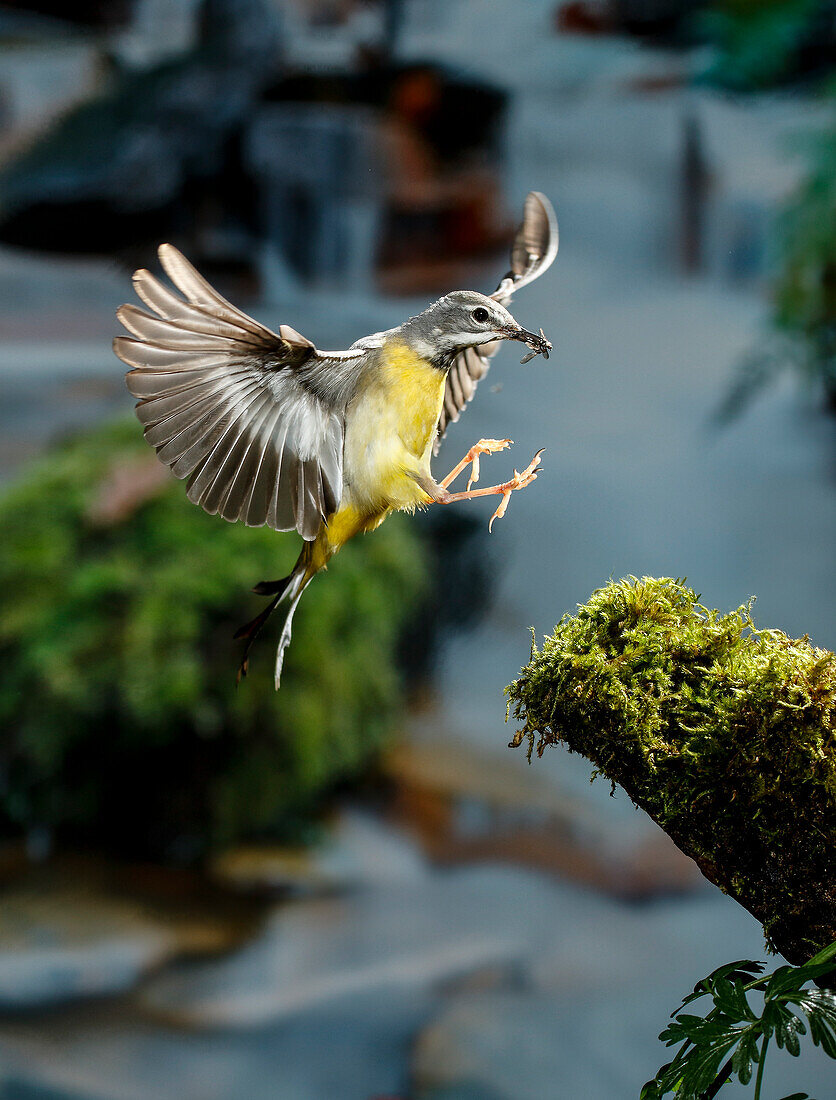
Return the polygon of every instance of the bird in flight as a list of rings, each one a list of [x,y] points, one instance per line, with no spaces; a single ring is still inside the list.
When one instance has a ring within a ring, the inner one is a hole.
[[[275,667],[277,690],[295,609],[306,586],[350,537],[376,529],[391,512],[493,495],[502,498],[490,522],[504,515],[511,494],[536,480],[541,451],[507,482],[477,489],[480,456],[508,448],[509,439],[480,439],[441,482],[432,477],[430,462],[449,424],[459,419],[502,340],[518,340],[532,349],[521,362],[552,350],[544,335],[524,330],[507,309],[514,292],[546,271],[557,254],[558,234],[554,210],[545,195],[531,191],[525,200],[523,220],[512,245],[510,270],[490,296],[469,290],[451,292],[396,328],[364,337],[344,351],[323,351],[287,324],[275,333],[227,302],[170,243],[159,246],[160,263],[182,298],[144,269],[133,274],[134,289],[150,313],[128,303],[116,315],[131,335],[114,339],[114,352],[131,368],[126,379],[148,442],[178,479],[188,478],[187,497],[212,515],[281,531],[297,530],[305,541],[294,570],[282,580],[258,583],[253,591],[273,597],[263,611],[235,634],[248,640],[238,676],[246,675],[250,646],[271,613],[280,607],[284,614]],[[452,493],[448,487],[468,465],[472,468],[466,490]]]

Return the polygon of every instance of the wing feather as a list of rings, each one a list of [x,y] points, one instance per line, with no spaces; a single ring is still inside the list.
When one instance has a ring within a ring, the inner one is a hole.
[[[280,416],[278,408],[269,415],[262,427],[259,439],[260,455],[259,464],[251,486],[242,507],[242,518],[247,525],[254,526],[267,522],[268,511],[278,469],[278,459],[275,442],[275,432]]]
[[[159,259],[166,273],[177,288],[191,304],[202,308],[211,315],[232,325],[247,330],[260,337],[271,332],[252,318],[232,305],[213,288],[197,271],[176,248],[164,242],[158,249]]]
[[[183,478],[190,475],[197,463],[207,456],[213,444],[213,432],[217,425],[224,420],[225,412],[211,396],[198,408],[191,406],[184,417],[188,415],[189,419],[171,438],[159,443],[151,442],[157,450],[159,459],[171,467],[176,476]],[[239,398],[246,395],[240,393]]]
[[[286,445],[290,424],[284,420],[279,427],[279,444],[277,448],[275,481],[272,491],[268,509],[268,525],[276,526],[284,509],[284,504],[290,504],[288,495],[290,491],[289,484],[288,470],[293,458],[292,448]]]
[[[248,432],[241,433],[229,453],[213,484],[209,497],[216,512],[232,522],[239,518],[242,494],[240,488],[235,489],[239,484],[239,477],[251,471],[251,467],[247,460],[254,443],[253,428]],[[263,402],[261,406],[254,414],[253,423],[257,431],[257,422],[265,412]]]
[[[196,388],[200,388],[207,382],[223,378],[226,373],[223,364],[219,363],[214,369],[189,369],[185,367],[181,370],[171,369],[167,370],[155,369],[134,369],[127,376],[127,385],[131,393],[142,402],[149,402],[155,398],[162,398],[176,394],[183,394]],[[144,409],[142,419],[152,418],[156,421],[156,408]],[[235,378],[227,380],[229,388],[235,383]]]
[[[523,219],[512,244],[509,271],[491,296],[505,307],[509,304],[514,292],[540,276],[551,266],[557,254],[559,240],[557,222],[553,207],[547,197],[541,193],[532,191],[527,196],[524,204]],[[500,346],[500,340],[477,348],[468,348],[459,353],[448,373],[445,398],[439,422],[435,450],[450,424],[458,420],[462,412],[474,395],[478,381],[487,373],[491,359]]]
[[[226,487],[219,502],[218,513],[231,522],[245,517],[243,509],[259,468],[262,449],[262,434],[265,422],[274,413],[271,401],[265,401],[252,421],[248,432],[242,438],[237,459],[237,468],[226,478]]]
[[[227,478],[237,469],[236,452],[242,440],[246,438],[248,428],[264,402],[269,399],[257,386],[238,406],[234,414],[221,422],[222,429],[209,453],[194,472],[187,486],[187,496],[210,514],[216,514],[219,502],[228,485]]]
[[[254,336],[248,342],[245,330],[238,331],[227,325],[212,326],[208,323],[198,328],[197,322],[187,327],[188,322],[175,322],[148,314],[133,305],[123,305],[117,312],[117,318],[139,340],[152,342],[161,347],[189,352],[221,350],[229,350],[230,341],[242,344],[249,343],[254,350],[261,346]]]
[[[218,395],[223,389],[223,382],[216,380],[194,388],[192,393],[186,396],[179,392],[166,397],[157,398],[153,421],[145,430],[145,437],[149,444],[155,448],[161,447],[175,439],[180,433],[193,427],[217,400]]]
[[[139,400],[135,409],[149,443],[178,478],[188,478],[187,496],[208,512],[255,526],[266,524],[279,530],[295,529],[308,540],[315,538],[323,519],[339,508],[342,486],[344,408],[351,394],[351,373],[334,369],[343,353],[320,354],[311,342],[286,324],[276,334],[228,303],[171,244],[160,246],[160,263],[180,294],[175,293],[144,269],[134,273],[134,287],[149,311],[124,304],[116,314],[130,335],[115,338],[114,351],[131,368],[126,377],[128,389]]]
[[[209,410],[196,427],[193,439],[184,449],[182,445],[186,440],[178,440],[176,447],[172,444],[164,460],[168,463],[176,477],[183,479],[198,474],[204,463],[208,462],[219,440],[224,434],[230,415],[224,405],[215,405]],[[244,400],[258,388],[254,384],[249,391],[241,391],[236,397],[237,402]],[[192,487],[189,483],[187,490]]]
[[[150,309],[160,317],[173,322],[185,329],[200,332],[216,332],[234,339],[244,334],[254,335],[250,330],[237,325],[232,325],[207,311],[182,299],[158,280],[146,269],[136,271],[133,277],[133,285],[138,296]]]

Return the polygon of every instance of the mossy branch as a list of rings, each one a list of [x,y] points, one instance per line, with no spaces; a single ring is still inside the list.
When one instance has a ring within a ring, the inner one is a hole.
[[[529,753],[560,742],[592,761],[598,773],[621,785],[698,865],[706,876],[762,922],[768,944],[793,962],[802,963],[836,937],[836,655],[776,630],[756,630],[747,605],[725,615],[700,605],[697,594],[678,579],[628,578],[598,589],[574,616],[565,615],[539,651],[533,643],[530,661],[506,691],[514,718],[522,724],[511,744],[529,743]]]

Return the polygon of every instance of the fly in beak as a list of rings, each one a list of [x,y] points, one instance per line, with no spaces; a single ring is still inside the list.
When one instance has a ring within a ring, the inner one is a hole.
[[[552,344],[546,339],[542,327],[537,335],[519,326],[508,326],[503,332],[503,338],[517,340],[523,342],[532,350],[522,358],[521,363],[526,363],[538,355],[542,354],[545,360],[549,358],[549,354],[552,349]]]

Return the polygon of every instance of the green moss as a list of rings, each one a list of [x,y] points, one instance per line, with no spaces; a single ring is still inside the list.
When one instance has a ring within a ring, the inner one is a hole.
[[[836,938],[836,656],[803,640],[792,640],[778,630],[756,630],[747,606],[727,614],[705,608],[687,585],[672,579],[628,578],[599,589],[574,617],[566,614],[507,691],[514,717],[523,724],[512,744],[528,741],[530,751],[561,742],[590,759],[600,773],[623,786],[635,803],[645,809],[714,882],[746,906],[763,924],[769,943],[799,962]]]
[[[364,770],[392,726],[403,696],[395,655],[404,624],[427,580],[426,554],[407,523],[396,516],[371,537],[354,540],[305,594],[295,621],[280,693],[271,686],[276,634],[269,623],[252,654],[250,677],[236,690],[235,676],[242,645],[231,640],[233,632],[266,602],[248,591],[256,581],[285,575],[299,553],[299,537],[229,524],[192,506],[174,479],[154,487],[157,466],[134,422],[83,437],[51,453],[0,500],[0,719],[5,733],[0,746],[0,828],[7,835],[44,824],[62,836],[95,841],[125,852],[192,855],[243,836],[296,834],[316,813],[328,791]],[[116,521],[97,518],[97,502],[120,469],[139,484],[150,476],[152,487]]]

